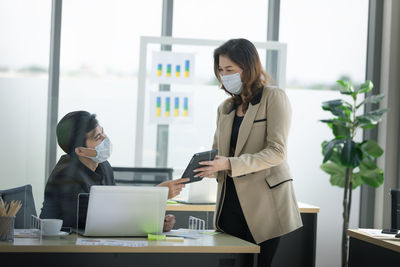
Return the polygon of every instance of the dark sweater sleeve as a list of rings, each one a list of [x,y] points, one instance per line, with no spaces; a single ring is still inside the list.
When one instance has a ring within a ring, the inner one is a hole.
[[[60,206],[60,202],[59,193],[56,186],[50,182],[48,182],[45,188],[45,193],[43,205],[41,211],[40,218],[44,219],[51,218],[56,218],[61,219]]]
[[[76,228],[77,218],[77,211],[78,197],[80,189],[79,185],[75,183],[66,184],[50,182],[46,186],[45,194],[45,198],[42,209],[41,213],[40,218],[48,218],[63,219],[63,227],[69,227]],[[87,196],[84,196],[80,202],[81,210],[80,208],[79,222],[80,228],[84,224],[86,219],[87,203]]]

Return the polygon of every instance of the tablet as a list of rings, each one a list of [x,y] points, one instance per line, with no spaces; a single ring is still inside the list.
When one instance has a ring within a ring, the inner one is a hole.
[[[218,150],[214,149],[216,150],[207,151],[194,154],[183,174],[181,178],[190,178],[190,181],[185,183],[190,183],[200,181],[204,178],[195,176],[197,174],[192,171],[200,167],[204,166],[205,165],[200,165],[199,162],[206,161],[210,161],[214,160],[214,159],[217,154]]]

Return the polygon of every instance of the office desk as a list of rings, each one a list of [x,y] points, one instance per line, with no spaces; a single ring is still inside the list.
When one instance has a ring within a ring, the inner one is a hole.
[[[389,267],[400,266],[400,239],[398,238],[387,239],[378,237],[373,237],[361,231],[357,230],[348,230],[347,233],[349,237],[350,241],[349,246],[349,267],[364,266],[370,266]]]
[[[299,202],[298,203],[303,223],[303,227],[282,237],[272,265],[276,267],[280,266],[285,267],[289,266],[304,267],[310,267],[315,266],[316,248],[317,218],[319,208],[315,206]],[[176,216],[176,224],[174,228],[188,228],[188,216],[194,216],[206,221],[207,229],[213,229],[213,220],[215,205],[174,204],[167,204],[167,214],[172,214]]]
[[[41,243],[39,239],[15,238],[14,243],[0,242],[0,255],[1,263],[7,263],[7,266],[81,266],[89,267],[94,266],[172,266],[176,267],[181,266],[199,267],[210,266],[253,266],[254,257],[259,251],[259,246],[250,243],[223,233],[198,239],[186,239],[182,242],[149,241],[148,246],[140,247],[91,246],[81,246],[75,245],[77,235],[73,234],[64,238],[56,239],[43,239]],[[111,238],[113,239],[145,241],[145,238]]]

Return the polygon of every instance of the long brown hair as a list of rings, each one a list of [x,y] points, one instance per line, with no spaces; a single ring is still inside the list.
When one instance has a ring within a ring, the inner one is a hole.
[[[257,93],[260,88],[267,85],[270,80],[270,76],[262,67],[257,50],[253,43],[252,43],[246,39],[241,38],[239,39],[233,39],[229,40],[214,50],[214,73],[221,85],[221,89],[225,90],[228,94],[232,96],[231,101],[236,104],[239,105],[243,103],[243,112],[247,111],[249,103],[254,95]],[[227,57],[236,64],[243,70],[241,77],[243,89],[242,88],[243,101],[240,95],[234,95],[226,90],[221,81],[219,70],[219,56],[221,55]]]

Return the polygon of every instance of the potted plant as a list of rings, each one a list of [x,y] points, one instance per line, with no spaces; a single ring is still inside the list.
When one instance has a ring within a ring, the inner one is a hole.
[[[337,83],[341,86],[340,90],[340,94],[347,96],[351,102],[340,99],[323,102],[322,105],[323,110],[330,111],[334,117],[330,119],[321,120],[321,122],[326,123],[332,130],[334,136],[333,140],[322,142],[323,163],[320,167],[324,171],[330,175],[330,184],[344,188],[343,209],[342,248],[342,267],[347,266],[348,258],[348,238],[347,233],[349,222],[351,204],[352,190],[363,184],[376,188],[383,184],[384,176],[383,170],[376,165],[376,159],[383,154],[383,150],[374,140],[362,140],[360,143],[355,140],[356,133],[361,129],[371,129],[375,127],[381,119],[383,114],[389,109],[378,109],[360,114],[365,103],[378,103],[385,97],[382,94],[365,97],[362,101],[358,101],[358,96],[365,94],[373,88],[372,82],[368,80],[357,89],[353,85],[350,81],[344,80],[338,80]]]

